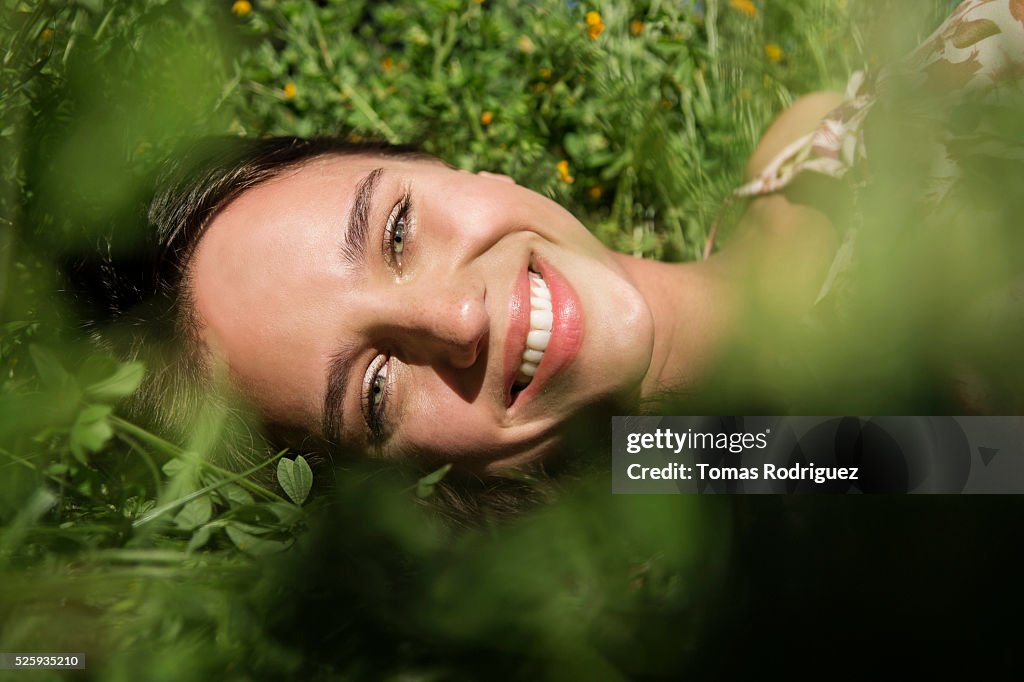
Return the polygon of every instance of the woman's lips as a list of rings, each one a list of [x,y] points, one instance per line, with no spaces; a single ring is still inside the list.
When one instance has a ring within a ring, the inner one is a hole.
[[[526,349],[527,336],[530,331],[530,295],[529,268],[524,268],[516,282],[510,302],[510,322],[506,338],[504,358],[504,371],[506,406],[521,405],[543,390],[548,379],[556,374],[572,362],[582,344],[583,320],[582,308],[578,296],[569,282],[543,258],[535,256],[532,260],[532,269],[540,274],[549,290],[552,306],[552,326],[550,339],[531,381],[521,392],[513,396],[512,389]]]

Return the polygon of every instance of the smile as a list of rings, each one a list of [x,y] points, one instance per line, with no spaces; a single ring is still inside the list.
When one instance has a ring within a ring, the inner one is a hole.
[[[544,259],[534,253],[529,265],[522,270],[510,301],[510,323],[505,346],[505,391],[506,405],[518,411],[521,405],[532,401],[535,396],[550,392],[549,380],[562,372],[575,358],[580,348],[583,334],[583,314],[579,299],[574,289],[566,279]]]
[[[516,374],[513,391],[517,392],[529,385],[537,371],[539,365],[550,342],[553,319],[551,295],[548,286],[540,274],[529,271],[530,287],[530,303],[529,330],[526,340],[526,347],[521,357],[521,363]]]

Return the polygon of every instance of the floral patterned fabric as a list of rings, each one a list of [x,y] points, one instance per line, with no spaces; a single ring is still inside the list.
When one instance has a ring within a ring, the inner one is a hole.
[[[824,118],[818,129],[796,140],[780,152],[757,177],[734,192],[736,197],[748,197],[781,191],[803,172],[814,172],[841,179],[868,155],[864,141],[864,123],[870,111],[894,83],[917,85],[940,101],[943,97],[992,96],[1004,87],[1019,87],[1024,77],[1024,0],[965,0],[921,46],[902,61],[881,71],[876,79],[870,80],[861,72],[855,73],[849,82],[844,103]],[[939,184],[948,187],[957,175],[948,155],[939,170],[942,180]],[[941,198],[941,191],[936,191],[936,198]]]
[[[880,108],[911,126],[931,123],[932,138],[928,139],[928,178],[921,200],[937,206],[963,174],[958,158],[964,148],[1001,158],[1020,154],[1024,144],[1007,144],[991,138],[981,128],[954,131],[943,117],[964,101],[982,106],[1020,96],[1024,91],[1024,0],[967,0],[959,5],[941,26],[906,58],[881,70],[872,78],[859,71],[850,78],[843,104],[826,116],[816,130],[794,141],[773,158],[756,178],[734,191],[732,199],[750,198],[782,191],[802,173],[816,173],[842,180],[855,190],[870,183],[869,145],[865,144],[865,128],[871,112]],[[815,302],[819,303],[850,275],[859,229],[849,226]],[[704,255],[709,255],[713,244],[713,236]]]

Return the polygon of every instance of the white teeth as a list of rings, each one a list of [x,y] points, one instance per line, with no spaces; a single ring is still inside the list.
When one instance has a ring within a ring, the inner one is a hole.
[[[553,310],[549,288],[540,275],[531,271],[529,275],[531,292],[530,303],[531,308],[530,317],[530,330],[527,335],[526,348],[522,355],[522,361],[515,378],[515,385],[521,389],[529,384],[536,372],[550,341],[551,333],[553,326]]]
[[[535,364],[539,364],[540,361],[543,356],[543,351],[532,350],[528,348],[524,352],[522,356],[523,362],[527,362]]]
[[[531,311],[530,318],[530,326],[532,330],[538,330],[549,331],[552,329],[553,315],[551,310],[545,310],[535,309]]]
[[[550,299],[537,296],[532,296],[530,300],[531,308],[534,310],[540,309],[541,310],[552,310],[552,305]]]
[[[526,344],[528,348],[539,351],[545,351],[549,343],[551,334],[549,331],[535,330],[531,330],[528,334]]]

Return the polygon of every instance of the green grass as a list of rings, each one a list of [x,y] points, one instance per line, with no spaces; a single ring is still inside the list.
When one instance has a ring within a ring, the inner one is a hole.
[[[850,71],[884,61],[928,32],[949,2],[840,2],[608,2],[435,0],[421,3],[290,0],[255,2],[248,12],[228,1],[2,2],[0,87],[0,609],[0,652],[86,651],[91,680],[403,679],[477,679],[496,670],[515,676],[592,679],[687,669],[726,601],[729,508],[680,498],[610,498],[604,478],[578,485],[557,505],[510,526],[460,534],[443,525],[417,502],[434,484],[356,467],[338,473],[340,489],[331,497],[305,500],[301,473],[286,465],[284,490],[271,492],[213,463],[230,434],[226,415],[210,409],[189,442],[175,442],[116,415],[147,369],[98,354],[80,329],[84,305],[61,292],[60,264],[103,243],[123,255],[145,241],[139,213],[157,163],[182,140],[205,134],[330,134],[415,143],[460,168],[501,172],[571,208],[610,247],[647,257],[681,261],[698,257],[711,224],[768,121],[801,94],[824,88],[841,89]],[[273,452],[260,462],[272,478],[279,465]],[[845,342],[863,352],[860,336]]]

